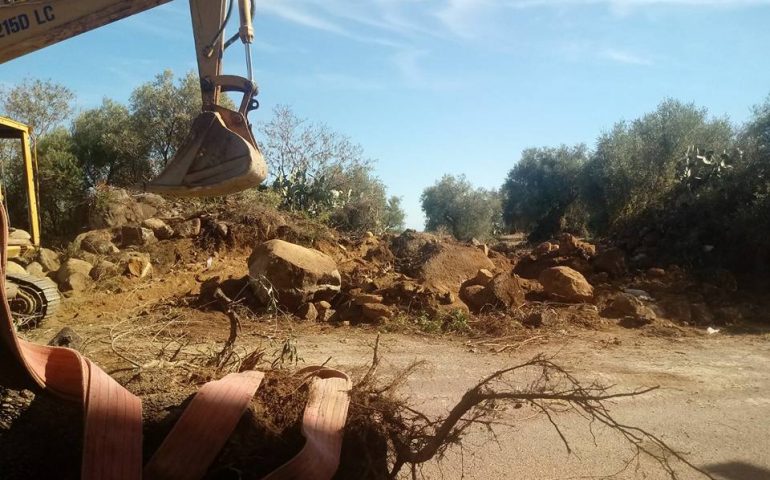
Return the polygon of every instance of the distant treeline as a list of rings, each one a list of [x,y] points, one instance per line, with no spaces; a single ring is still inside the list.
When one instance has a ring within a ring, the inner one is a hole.
[[[444,228],[460,237],[485,236],[497,230],[527,231],[532,241],[541,241],[564,231],[592,237],[611,237],[630,251],[677,263],[728,267],[735,270],[768,272],[770,256],[770,102],[769,98],[754,108],[752,117],[745,125],[735,126],[727,118],[711,118],[706,109],[674,100],[665,100],[652,112],[632,121],[621,121],[598,138],[592,148],[586,145],[533,148],[525,150],[498,192],[473,189],[464,178],[445,177],[423,194],[423,208],[428,218],[428,228]],[[452,189],[456,194],[458,184],[462,185],[461,194],[450,197],[467,199],[472,205],[457,205],[451,213],[436,208],[436,200]],[[470,223],[457,219],[467,213],[476,219],[482,209],[484,222],[476,221],[474,228],[456,227]]]

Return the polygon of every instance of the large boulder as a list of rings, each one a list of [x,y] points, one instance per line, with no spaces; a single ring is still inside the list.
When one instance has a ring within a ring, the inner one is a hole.
[[[460,290],[460,298],[474,313],[489,309],[500,310],[509,310],[514,309],[524,304],[524,291],[520,285],[518,277],[510,273],[500,273],[489,279],[483,274],[487,271],[480,271],[479,275],[464,283]]]
[[[327,255],[317,250],[304,247],[281,240],[275,239],[263,243],[254,248],[248,262],[252,288],[263,303],[269,303],[274,299],[283,307],[293,312],[305,303],[318,300],[329,300],[340,291],[341,277],[335,261]]]
[[[59,259],[59,255],[55,251],[45,248],[41,248],[38,253],[37,260],[41,265],[45,271],[52,272],[58,271],[61,265]]]
[[[45,277],[45,272],[41,264],[37,261],[33,261],[26,266],[26,270],[28,274],[37,277]]]
[[[521,306],[525,303],[524,291],[520,285],[517,276],[509,273],[499,273],[493,277],[485,287],[485,294],[488,303],[500,309],[510,310]]]
[[[21,265],[12,261],[8,261],[6,271],[8,274],[23,275],[27,275],[28,273],[25,268]]]
[[[62,291],[79,291],[85,289],[90,283],[91,279],[89,274],[93,266],[86,261],[74,258],[70,258],[63,263],[56,273],[56,279]]]
[[[366,303],[361,306],[362,316],[368,321],[376,323],[383,323],[393,316],[393,310],[388,306],[378,303]]]
[[[112,234],[107,230],[95,230],[79,235],[76,238],[74,242],[76,247],[93,254],[100,255],[106,255],[119,252],[119,251],[112,241]]]
[[[538,279],[541,273],[546,269],[561,265],[560,259],[550,256],[538,256],[534,254],[530,254],[519,259],[514,268],[514,272],[522,278],[534,280]]]
[[[579,302],[590,301],[593,297],[593,288],[588,282],[582,274],[573,269],[563,266],[559,266],[543,270],[539,277],[539,281],[543,286],[545,293],[553,298],[570,302]]]
[[[161,196],[149,193],[131,194],[123,189],[111,187],[99,187],[95,193],[89,213],[89,224],[91,229],[111,228],[134,224],[140,224],[146,219],[157,216],[167,209],[167,203]]]
[[[451,243],[427,244],[422,250],[423,257],[421,264],[414,270],[414,276],[427,286],[436,289],[457,293],[462,283],[475,276],[479,270],[484,269],[491,271],[495,269],[494,263],[480,250],[471,246]]]

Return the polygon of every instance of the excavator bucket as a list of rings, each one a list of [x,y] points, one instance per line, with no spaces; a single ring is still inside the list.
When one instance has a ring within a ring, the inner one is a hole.
[[[244,114],[217,106],[215,111],[204,111],[194,121],[189,135],[174,157],[157,178],[146,185],[146,191],[171,196],[217,196],[233,193],[257,186],[267,177],[267,168],[263,157],[252,135]]]

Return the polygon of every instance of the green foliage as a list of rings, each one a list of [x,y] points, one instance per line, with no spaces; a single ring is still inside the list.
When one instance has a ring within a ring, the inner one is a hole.
[[[6,116],[28,125],[32,128],[32,141],[44,136],[67,119],[71,114],[73,109],[72,105],[75,97],[74,93],[68,88],[48,80],[32,79],[27,78],[10,88],[0,88],[0,112]]]
[[[430,334],[453,333],[463,334],[470,333],[472,329],[469,323],[469,316],[459,308],[447,313],[436,315],[429,315],[425,313],[418,315],[399,314],[384,324],[381,329],[386,332],[399,332],[419,330],[419,331]]]
[[[41,187],[39,191],[40,212],[42,233],[47,242],[56,238],[67,239],[77,232],[87,216],[87,193],[86,177],[78,159],[73,153],[72,137],[68,131],[59,127],[43,138],[38,145],[38,182]]]
[[[271,120],[261,126],[263,153],[268,164],[271,177],[271,186],[282,198],[282,208],[292,211],[304,211],[318,219],[326,220],[341,230],[352,232],[370,231],[380,233],[395,228],[400,228],[403,223],[403,215],[398,201],[388,202],[385,186],[372,173],[372,161],[363,155],[363,149],[348,138],[332,131],[324,125],[311,124],[295,115],[289,107],[277,106]]]
[[[137,137],[145,143],[149,160],[156,171],[161,170],[174,155],[187,136],[193,120],[201,111],[201,99],[198,75],[190,72],[175,82],[173,72],[166,70],[152,81],[142,84],[134,90],[130,98],[131,118]]]
[[[506,220],[509,226],[530,230],[533,238],[541,239],[562,230],[590,230],[592,234],[613,236],[630,251],[643,251],[663,262],[766,272],[770,265],[770,138],[770,100],[769,96],[754,112],[752,119],[738,131],[726,120],[710,118],[705,109],[673,100],[665,100],[652,112],[630,122],[620,122],[599,137],[593,152],[588,153],[585,147],[528,150],[523,153],[521,162],[512,169],[504,186]]]
[[[465,312],[459,309],[456,309],[443,316],[443,321],[442,328],[445,332],[460,333],[468,333],[472,330],[469,324],[469,317]]]
[[[388,199],[383,218],[383,227],[385,231],[399,233],[404,230],[405,224],[405,213],[401,205],[402,198],[397,196],[392,196]]]
[[[504,198],[503,214],[506,224],[515,229],[529,231],[533,240],[544,240],[563,230],[580,231],[585,223],[585,212],[575,204],[580,191],[580,178],[582,169],[588,158],[588,148],[583,144],[572,147],[563,145],[557,148],[533,148],[523,151],[521,159],[510,172],[501,190]]]
[[[481,188],[474,188],[464,175],[457,177],[450,175],[444,175],[436,184],[424,190],[421,197],[422,209],[426,216],[426,230],[433,231],[445,229],[459,240],[468,240],[472,238],[485,239],[495,234],[501,224],[501,203],[499,193]]]
[[[81,112],[72,123],[72,153],[78,160],[85,176],[85,185],[92,187],[101,182],[117,186],[128,186],[150,179],[152,172],[152,162],[148,156],[147,147],[148,142],[135,127],[138,123],[126,106],[105,98],[101,106]]]
[[[592,226],[599,231],[605,231],[617,223],[638,214],[647,208],[661,207],[663,199],[679,184],[678,172],[688,148],[692,146],[717,150],[729,148],[733,138],[732,127],[726,119],[709,119],[705,109],[673,100],[666,100],[660,104],[656,110],[632,122],[618,122],[610,132],[602,134],[597,141],[595,152],[586,168],[583,198],[593,215]]]

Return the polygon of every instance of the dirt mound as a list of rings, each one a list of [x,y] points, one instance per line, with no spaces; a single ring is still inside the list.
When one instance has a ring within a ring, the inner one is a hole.
[[[118,209],[117,201],[101,206],[103,222],[113,226],[81,234],[60,259],[63,265],[71,265],[70,257],[93,265],[92,271],[60,276],[62,287],[79,293],[108,288],[112,291],[130,289],[149,278],[162,279],[167,275],[196,271],[189,294],[204,297],[202,284],[215,281],[206,272],[224,257],[233,257],[234,271],[216,280],[224,290],[227,281],[239,281],[250,274],[245,256],[264,243],[275,239],[320,251],[335,263],[340,277],[339,290],[323,298],[310,298],[298,303],[284,298],[273,306],[266,295],[229,297],[257,316],[274,311],[297,312],[297,319],[316,322],[387,323],[418,315],[439,319],[456,311],[461,315],[498,313],[514,324],[524,321],[516,312],[523,306],[564,302],[584,302],[602,313],[617,295],[630,289],[640,291],[644,308],[655,313],[655,321],[705,326],[727,324],[756,316],[756,310],[735,304],[736,280],[723,271],[706,284],[674,267],[634,270],[635,263],[613,245],[595,244],[566,234],[530,249],[519,235],[506,236],[488,246],[479,242],[461,243],[447,236],[408,230],[399,235],[344,235],[302,215],[278,211],[255,192],[236,195],[212,202],[195,200],[167,203],[155,198],[111,190],[110,194],[127,204]],[[567,286],[581,283],[574,293],[562,291],[544,272],[574,272]],[[287,291],[302,288],[305,282],[299,275],[280,288]],[[492,286],[474,281],[480,271],[489,272]],[[361,302],[362,295],[371,295],[368,302]],[[43,273],[57,277],[57,271]]]

